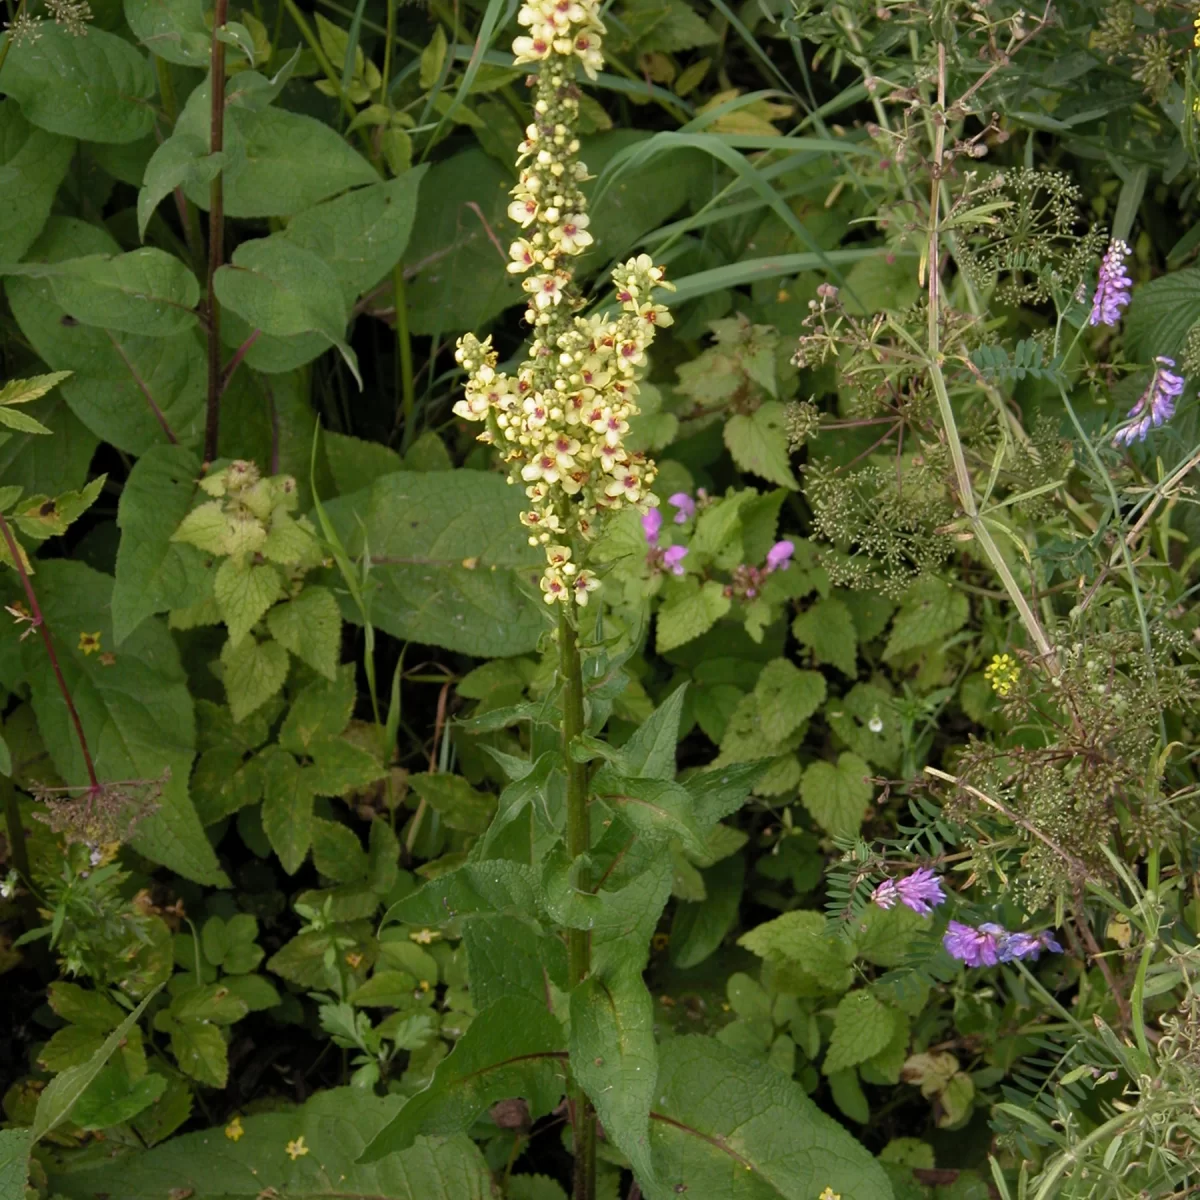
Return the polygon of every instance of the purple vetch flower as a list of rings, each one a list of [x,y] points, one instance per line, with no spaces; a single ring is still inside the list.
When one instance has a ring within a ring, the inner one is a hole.
[[[768,552],[766,562],[766,568],[768,572],[786,568],[789,564],[794,552],[794,544],[790,541],[785,540],[775,543]]]
[[[678,492],[668,497],[668,503],[677,510],[674,518],[675,524],[683,524],[695,514],[696,508],[695,502],[687,493]]]
[[[946,898],[939,879],[930,867],[922,867],[898,882],[896,888],[901,902],[920,916],[929,916],[933,908],[944,902]]]
[[[1112,240],[1101,262],[1089,322],[1093,326],[1101,324],[1108,326],[1115,326],[1120,318],[1121,309],[1129,303],[1132,281],[1126,272],[1125,261],[1131,252],[1129,247],[1123,240]]]
[[[952,919],[943,938],[943,945],[951,956],[973,967],[997,965],[998,960],[997,933],[1005,933],[1001,927],[989,924],[982,925],[977,929]]]
[[[872,894],[872,902],[882,909],[891,910],[900,898],[900,893],[896,882],[891,879],[884,879],[874,890]]]
[[[1160,426],[1174,415],[1176,400],[1184,389],[1184,379],[1172,370],[1176,364],[1172,358],[1158,355],[1155,360],[1155,371],[1150,383],[1137,402],[1127,415],[1132,423],[1116,431],[1113,441],[1115,446],[1130,445],[1136,440],[1144,441],[1150,428]]]
[[[657,546],[659,534],[662,524],[663,518],[660,510],[656,508],[651,508],[641,518],[642,527],[647,543],[652,547]]]
[[[663,564],[678,576],[684,576],[685,570],[682,561],[689,551],[683,546],[671,546],[663,552]]]

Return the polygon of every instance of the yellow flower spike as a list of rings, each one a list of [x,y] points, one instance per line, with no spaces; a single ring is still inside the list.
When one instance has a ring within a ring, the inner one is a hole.
[[[85,655],[89,656],[101,649],[101,633],[98,631],[94,633],[90,633],[81,632],[78,647]]]
[[[309,1149],[304,1143],[303,1135],[295,1140],[287,1143],[286,1152],[293,1161],[309,1153]]]
[[[224,1132],[225,1136],[230,1140],[236,1143],[245,1133],[240,1116],[235,1116],[231,1122],[225,1127]]]
[[[1020,675],[1020,666],[1013,657],[1006,653],[993,656],[989,664],[985,669],[984,675],[994,691],[1003,698],[1008,696]]]

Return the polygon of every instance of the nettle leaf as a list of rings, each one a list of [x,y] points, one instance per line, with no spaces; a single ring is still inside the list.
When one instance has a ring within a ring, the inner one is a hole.
[[[294,874],[304,862],[312,841],[314,820],[313,808],[314,794],[304,771],[290,754],[277,748],[270,748],[260,755],[264,775],[262,817],[263,830],[288,875]]]
[[[210,62],[211,34],[205,24],[202,0],[124,0],[124,12],[131,31],[145,47],[158,57],[177,65],[207,68]]]
[[[196,326],[195,308],[200,296],[199,284],[192,272],[178,259],[164,251],[148,247],[117,255],[92,255],[50,263],[31,263],[0,267],[0,274],[47,279],[55,302],[74,320],[83,324],[146,337],[172,337]]]
[[[871,769],[863,759],[851,752],[842,752],[835,764],[824,761],[813,762],[805,769],[801,785],[801,797],[803,804],[823,830],[834,836],[853,837],[858,833],[873,795],[873,786],[870,781]]]
[[[257,1200],[267,1179],[279,1200],[302,1200],[328,1191],[332,1180],[341,1200],[370,1200],[386,1195],[391,1200],[491,1200],[494,1191],[488,1167],[479,1150],[464,1136],[443,1141],[421,1139],[409,1149],[368,1167],[356,1162],[364,1148],[406,1103],[397,1096],[377,1097],[364,1088],[341,1088],[317,1093],[304,1106],[242,1118],[243,1136],[234,1141],[219,1128],[179,1136],[149,1152],[123,1154],[102,1166],[55,1175],[52,1187],[68,1200],[92,1200],[107,1193],[125,1200],[162,1200],[164,1179],[194,1200]],[[287,1145],[302,1143],[307,1153],[293,1157],[287,1154]]]
[[[1200,318],[1200,268],[1190,267],[1168,273],[1136,288],[1124,324],[1131,351],[1137,361],[1148,362],[1156,355],[1181,356],[1188,332]]]
[[[307,586],[297,595],[272,609],[268,615],[268,627],[275,640],[320,674],[331,680],[335,678],[341,649],[342,618],[334,594],[325,587]]]
[[[906,652],[941,642],[965,626],[970,614],[970,606],[966,595],[941,578],[925,576],[912,584],[905,593],[892,624],[892,631],[883,655],[885,660],[890,660]]]
[[[278,570],[270,564],[255,564],[245,561],[240,556],[225,559],[217,571],[213,586],[213,594],[222,619],[228,627],[230,643],[239,643],[249,632],[270,607],[283,593],[283,583]]]
[[[869,991],[861,989],[843,995],[834,1013],[834,1026],[829,1048],[822,1066],[823,1073],[829,1075],[864,1062],[884,1050],[893,1039],[895,1024],[893,1012]]]
[[[649,1116],[654,1099],[658,1065],[654,1031],[653,1004],[638,966],[628,966],[602,973],[594,972],[572,990],[570,1001],[570,1060],[572,1074],[591,1099],[608,1138],[629,1158],[636,1176],[644,1184],[654,1176],[649,1139]]]
[[[817,672],[799,670],[788,659],[781,658],[770,661],[763,669],[753,690],[758,710],[758,718],[763,736],[771,742],[782,742],[814,714],[825,699],[826,689],[824,676]]]
[[[651,1122],[651,1140],[656,1181],[641,1181],[646,1200],[675,1200],[681,1189],[698,1196],[720,1196],[724,1200],[811,1200],[827,1188],[855,1200],[891,1200],[892,1189],[880,1165],[844,1128],[817,1108],[797,1083],[766,1063],[750,1061],[713,1039],[696,1035],[673,1038],[659,1048],[660,1067]]]
[[[792,491],[799,490],[790,466],[784,404],[771,400],[765,402],[751,414],[735,414],[727,420],[724,429],[725,443],[738,467]]]
[[[783,965],[799,970],[819,981],[823,989],[837,992],[849,987],[854,975],[850,967],[854,949],[843,940],[828,934],[824,917],[817,911],[797,910],[760,925],[738,938],[738,944],[772,964]]]
[[[0,89],[17,103],[27,121],[50,132],[100,143],[130,143],[153,131],[156,87],[153,71],[145,56],[121,37],[92,25],[85,36],[75,36],[57,24],[42,22],[37,40],[25,39],[11,45],[0,76]]]
[[[903,747],[901,719],[894,707],[891,694],[877,683],[858,683],[844,697],[831,699],[826,706],[825,717],[831,728],[853,752],[868,761],[887,769],[897,767]]]
[[[314,742],[340,735],[346,728],[350,720],[355,700],[354,665],[348,664],[338,669],[330,681],[318,680],[306,685],[297,695],[280,730],[279,745],[296,755],[305,756]]]
[[[838,597],[831,596],[826,598],[819,598],[792,622],[792,635],[803,645],[809,649],[816,665],[829,664],[851,678],[857,676],[857,631],[849,609]]]
[[[466,1131],[491,1104],[518,1096],[526,1099],[535,1118],[553,1109],[564,1091],[566,1038],[561,1022],[541,1003],[517,996],[501,999],[477,1015],[449,1055],[438,1066],[428,1087],[414,1096],[369,1143],[360,1160],[369,1164],[409,1148],[420,1135],[446,1136]]]
[[[221,267],[214,277],[214,287],[221,305],[242,317],[253,328],[274,336],[285,337],[316,332],[337,347],[361,386],[356,356],[344,338],[350,314],[336,276],[321,258],[279,234],[242,243],[233,253],[231,264]]]
[[[55,194],[66,173],[74,151],[72,140],[33,126],[22,115],[15,101],[0,103],[0,211],[6,215],[0,227],[0,262],[16,262],[21,259],[40,233],[50,213]]]
[[[493,472],[461,471],[403,472],[381,477],[368,489],[327,503],[328,517],[352,559],[369,551],[373,567],[366,586],[373,624],[393,636],[479,656],[506,656],[532,651],[546,625],[541,605],[522,589],[522,582],[533,588],[545,554],[529,546],[517,517],[524,504],[519,492]],[[361,622],[362,616],[348,598],[341,602],[347,620]]]
[[[198,334],[193,328],[171,337],[145,337],[71,322],[53,295],[50,280],[13,277],[5,280],[5,291],[19,328],[42,360],[54,370],[73,372],[59,390],[76,416],[97,437],[132,455],[141,455],[152,446],[167,443],[164,422],[183,445],[202,438],[207,366]],[[27,256],[29,260],[52,263],[97,254],[116,254],[120,248],[101,227],[71,218],[53,216]]]
[[[249,634],[239,642],[227,641],[221,653],[222,676],[229,702],[235,721],[243,720],[282,689],[287,677],[289,666],[288,654],[284,647],[270,639],[260,642]]]
[[[56,638],[61,669],[78,709],[100,780],[159,780],[169,771],[156,810],[138,824],[130,842],[139,853],[189,879],[213,886],[227,886],[188,793],[188,782],[195,749],[195,728],[192,701],[175,644],[163,621],[145,620],[123,643],[110,664],[78,648],[81,633],[99,633],[101,647],[114,646],[110,614],[113,580],[80,562],[49,560],[39,562],[39,600]],[[71,784],[86,783],[87,777],[78,743],[43,647],[33,639],[22,645],[22,659],[41,733],[58,773]]]
[[[118,646],[146,617],[175,608],[193,605],[206,598],[212,588],[212,572],[203,553],[195,547],[171,539],[195,501],[201,469],[200,457],[184,447],[164,445],[151,448],[136,461],[123,487],[117,513],[117,524],[122,533],[118,546],[112,604],[114,636]]]
[[[724,593],[723,586],[715,580],[708,580],[701,585],[698,580],[687,578],[680,586],[671,589],[664,604],[657,613],[656,647],[659,653],[666,653],[706,633],[722,617],[730,611],[733,602]]]

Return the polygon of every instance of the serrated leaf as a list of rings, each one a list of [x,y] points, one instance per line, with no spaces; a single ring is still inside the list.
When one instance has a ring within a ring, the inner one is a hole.
[[[289,663],[287,651],[275,641],[269,639],[261,642],[249,634],[239,644],[228,639],[221,653],[221,662],[226,693],[235,721],[240,722],[281,690],[287,678]]]
[[[283,868],[289,875],[294,874],[304,862],[312,841],[314,820],[313,811],[314,794],[303,770],[291,755],[279,749],[270,749],[261,755],[264,775],[264,794],[262,810],[263,829]]]
[[[352,882],[366,877],[368,866],[367,856],[357,835],[348,827],[338,822],[319,819],[313,823],[312,846],[313,860],[319,872],[328,878],[343,883]]]
[[[80,490],[67,492],[57,497],[33,496],[24,498],[19,507],[14,510],[12,518],[22,532],[35,541],[42,541],[54,536],[61,536],[97,499],[108,477],[102,474]]]
[[[320,674],[331,680],[335,678],[340,654],[342,621],[336,600],[328,589],[318,586],[307,586],[295,597],[272,608],[267,617],[268,627],[274,639]]]
[[[781,658],[770,661],[763,669],[755,686],[754,695],[758,710],[758,718],[763,736],[771,743],[782,742],[814,714],[825,699],[826,689],[824,677],[819,672],[798,670],[788,659]]]
[[[765,402],[751,414],[736,414],[727,420],[724,430],[725,443],[738,467],[789,490],[796,491],[798,487],[790,466],[784,404],[771,400]]]
[[[955,589],[942,578],[928,577],[917,580],[906,592],[892,624],[892,631],[883,655],[887,661],[901,654],[945,640],[965,625],[970,613],[969,601],[964,593]]]
[[[344,796],[354,789],[363,788],[382,778],[385,772],[380,760],[368,750],[343,737],[317,737],[308,744],[307,752],[313,761],[307,772],[313,792],[323,796]]]
[[[884,1050],[892,1040],[895,1028],[893,1012],[866,989],[860,989],[843,995],[834,1013],[834,1026],[829,1048],[822,1066],[823,1073],[827,1075],[858,1065]]]
[[[827,932],[825,921],[820,913],[807,910],[797,910],[760,925],[741,936],[737,943],[771,963],[795,967],[819,980],[826,990],[840,991],[848,987],[853,975],[849,965],[853,956],[852,947]]]
[[[479,834],[486,830],[496,809],[496,800],[493,795],[478,792],[461,776],[445,773],[422,773],[409,776],[409,784],[431,809],[437,812],[449,827],[467,833]]]
[[[591,1099],[608,1138],[629,1158],[636,1176],[644,1184],[653,1178],[649,1141],[649,1114],[652,1106],[657,1075],[657,1056],[653,1028],[653,1004],[637,965],[591,974],[571,991],[570,1061],[572,1073]]]
[[[18,1197],[25,1196],[28,1177],[29,1153],[33,1145],[32,1130],[28,1128],[0,1129],[0,1195]]]
[[[315,740],[339,736],[347,727],[354,707],[356,692],[353,664],[347,664],[336,671],[334,678],[328,681],[318,680],[306,685],[296,697],[279,733],[279,745],[297,755],[307,755],[309,747]]]
[[[686,685],[676,688],[634,732],[621,748],[622,771],[626,774],[655,779],[673,780],[676,772],[676,752],[679,740],[679,726],[687,690]]]
[[[815,664],[829,664],[851,678],[857,676],[857,632],[849,609],[836,597],[819,598],[793,620],[792,635],[811,651]]]
[[[228,627],[230,642],[236,644],[244,638],[275,601],[283,594],[283,584],[277,569],[271,565],[247,563],[240,558],[226,558],[215,575],[213,594],[222,618]]]
[[[0,386],[0,406],[8,406],[25,404],[37,399],[46,394],[59,384],[72,375],[71,371],[59,371],[43,375],[11,380]],[[0,114],[5,110],[0,107]]]
[[[539,1115],[555,1105],[564,1088],[565,1032],[560,1022],[541,1004],[521,997],[503,998],[479,1014],[448,1056],[438,1066],[428,1087],[408,1100],[403,1109],[371,1140],[360,1158],[367,1165],[409,1148],[419,1135],[445,1136],[468,1130],[480,1114],[497,1101],[519,1096],[529,1100],[531,1110]]]
[[[565,992],[567,984],[567,962],[564,942],[558,935],[546,933],[533,919],[508,913],[479,913],[463,921],[463,945],[466,951],[472,1001],[480,1010],[507,996],[521,995],[536,1003],[545,1003],[547,979]]]
[[[689,579],[685,585],[672,593],[657,615],[656,647],[659,653],[666,653],[704,634],[722,617],[730,611],[732,600],[724,594],[724,587],[716,580],[708,580],[701,585],[698,581]]]
[[[825,761],[813,762],[805,769],[801,783],[801,798],[805,807],[822,829],[833,836],[852,837],[858,833],[874,792],[870,777],[872,773],[868,764],[856,754],[845,752],[839,755],[836,765]]]

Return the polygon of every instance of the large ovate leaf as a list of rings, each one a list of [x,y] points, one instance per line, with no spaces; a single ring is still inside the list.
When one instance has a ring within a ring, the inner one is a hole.
[[[124,11],[130,29],[142,44],[158,57],[181,66],[206,67],[210,64],[211,34],[205,26],[203,0],[125,0]]]
[[[450,472],[402,472],[380,478],[370,488],[326,504],[328,515],[352,559],[369,548],[373,563],[367,586],[372,623],[392,636],[481,656],[515,655],[532,649],[546,625],[537,605],[517,583],[523,577],[533,588],[545,553],[529,546],[517,516],[524,506],[520,493],[496,474],[462,470]],[[358,609],[343,598],[343,614],[349,621],[361,621]]]
[[[673,1038],[659,1048],[660,1067],[651,1122],[651,1140],[656,1179],[641,1182],[646,1200],[674,1200],[681,1194],[736,1200],[814,1200],[826,1189],[854,1200],[891,1200],[892,1190],[885,1175],[870,1153],[834,1120],[819,1110],[798,1084],[764,1062],[750,1061],[713,1039],[698,1035]]]
[[[644,1185],[653,1175],[649,1139],[649,1120],[657,1075],[657,1056],[653,1028],[653,1005],[637,964],[590,975],[572,990],[570,1005],[571,1024],[570,1055],[572,1073],[591,1099],[607,1136],[629,1158],[638,1179]]]
[[[0,227],[0,263],[18,262],[40,233],[49,215],[55,194],[67,170],[75,147],[71,140],[31,125],[23,116],[15,100],[0,101],[0,211],[5,215]]]
[[[189,797],[188,782],[195,749],[195,726],[192,701],[177,649],[163,622],[147,618],[128,636],[109,662],[78,647],[82,633],[98,633],[102,650],[114,647],[111,614],[113,579],[79,562],[51,560],[38,563],[39,600],[55,639],[61,670],[80,716],[100,781],[165,780],[155,810],[138,824],[130,840],[135,849],[152,860],[194,881],[222,887],[226,882]],[[71,784],[88,783],[82,753],[42,644],[36,638],[22,644],[22,657],[40,730],[57,771]]]
[[[440,1063],[429,1086],[412,1098],[369,1144],[361,1159],[369,1164],[408,1148],[421,1135],[445,1136],[467,1130],[489,1106],[503,1099],[525,1097],[535,1115],[553,1108],[564,1089],[566,1038],[561,1022],[541,1004],[523,997],[503,998],[479,1014],[447,1058]]]
[[[124,1200],[159,1200],[173,1193],[194,1200],[259,1200],[268,1181],[271,1194],[279,1200],[313,1200],[321,1196],[354,1200],[493,1200],[491,1177],[481,1153],[465,1136],[445,1141],[420,1140],[409,1149],[367,1167],[356,1161],[363,1148],[405,1103],[400,1097],[377,1097],[363,1089],[343,1088],[317,1093],[303,1107],[241,1118],[243,1135],[233,1140],[220,1128],[183,1135],[149,1152],[128,1151],[105,1165],[53,1176],[54,1192],[71,1200],[98,1200],[105,1195]]]
[[[545,932],[529,918],[503,913],[481,913],[467,918],[463,925],[463,944],[466,949],[472,1000],[476,1008],[483,1009],[505,996],[522,995],[537,1003],[545,1003],[547,980],[565,990],[567,968],[565,946],[560,937]]]
[[[8,48],[7,58],[0,72],[0,90],[16,101],[28,122],[53,133],[101,143],[125,143],[137,141],[153,129],[156,85],[148,58],[123,38],[94,26],[78,37],[57,24],[42,22],[37,39],[26,38]]]

